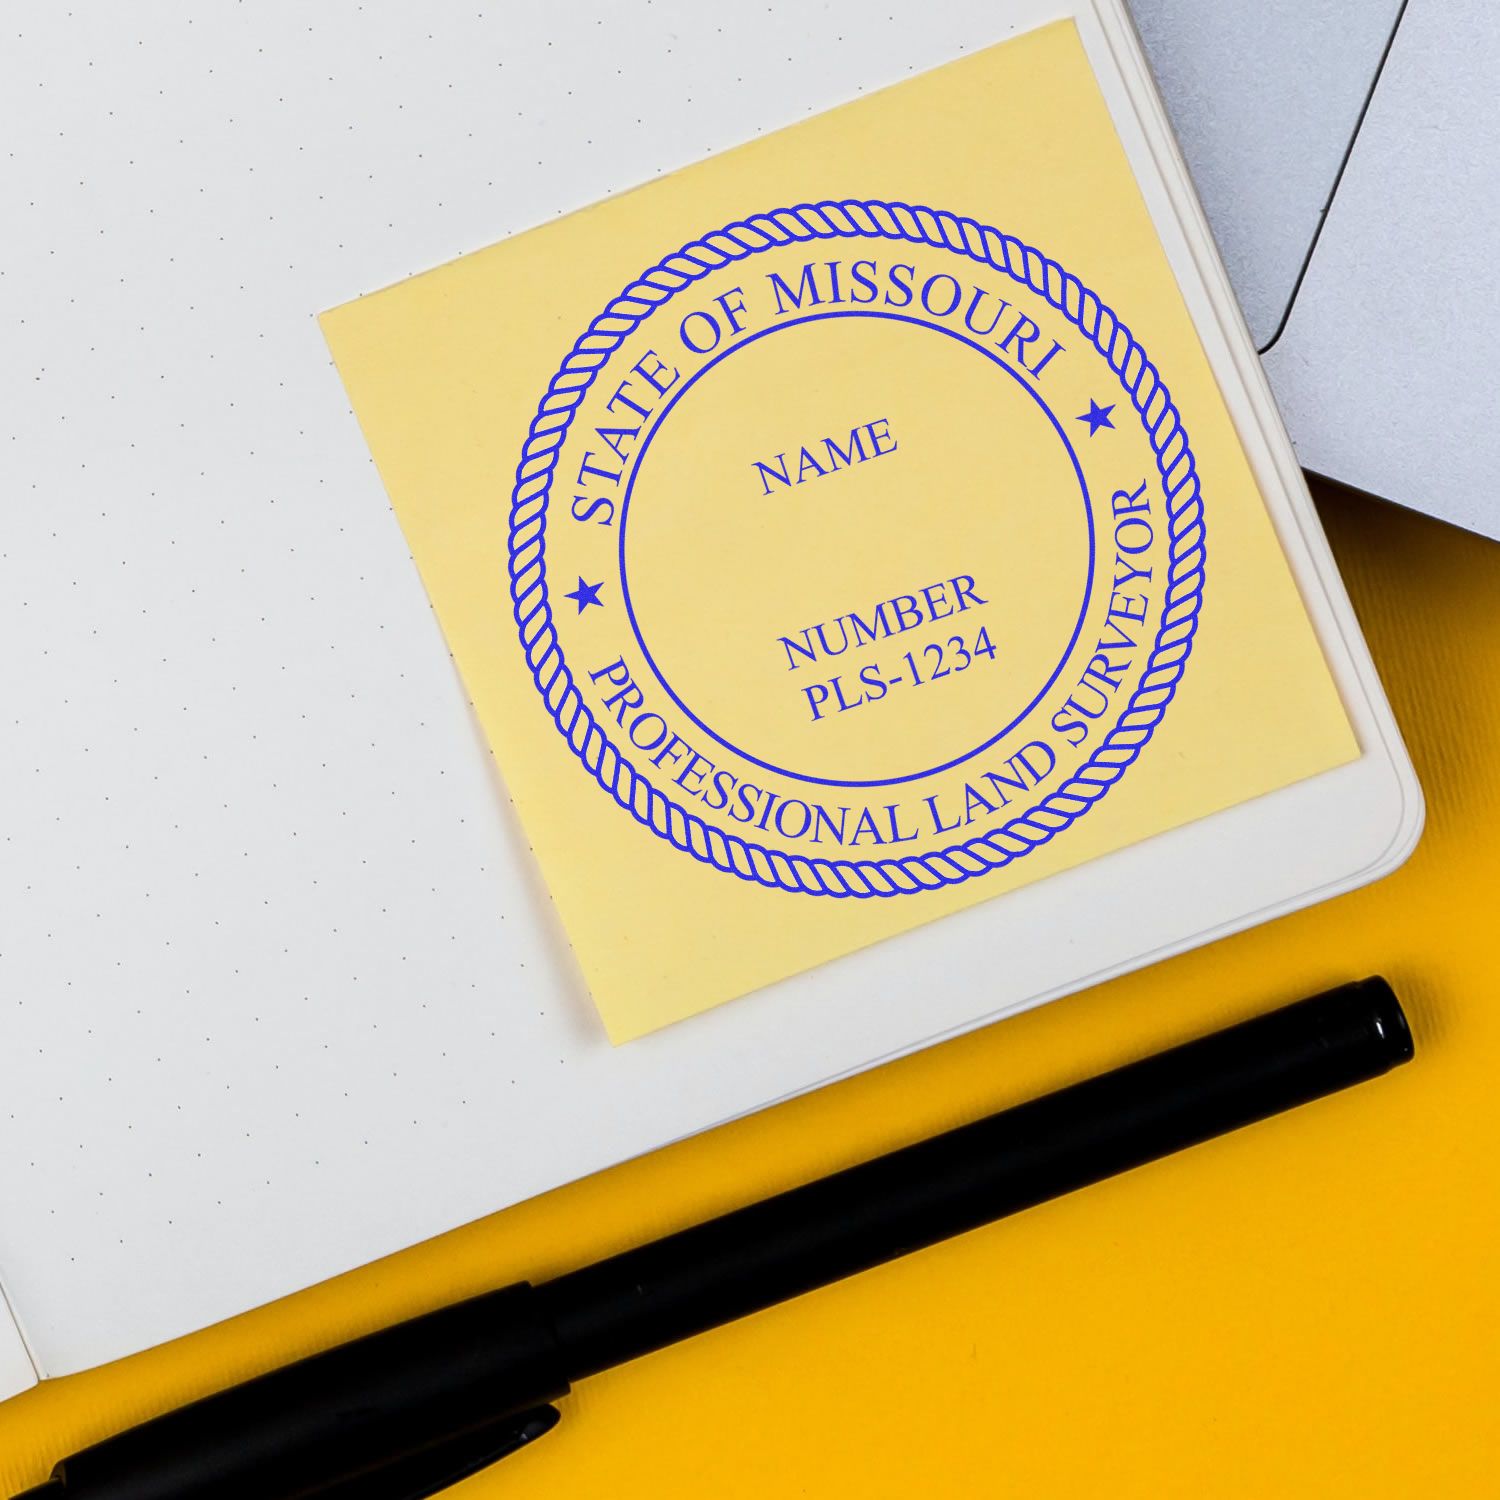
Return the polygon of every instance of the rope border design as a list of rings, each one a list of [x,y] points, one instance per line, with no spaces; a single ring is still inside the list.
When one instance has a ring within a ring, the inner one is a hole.
[[[1205,558],[1203,508],[1194,458],[1171,394],[1130,330],[1099,297],[1054,261],[1009,234],[947,212],[896,202],[844,200],[782,208],[727,225],[668,256],[623,290],[576,341],[540,402],[517,467],[510,514],[509,571],[514,619],[538,691],[570,748],[603,789],[650,831],[701,862],[750,882],[795,893],[860,898],[906,894],[953,885],[1003,867],[1050,841],[1096,803],[1135,761],[1164,715],[1191,651],[1202,597]],[[870,860],[821,859],[766,848],[711,826],[647,782],[613,745],[584,702],[558,644],[546,587],[544,555],[547,510],[557,457],[582,399],[622,341],[659,307],[699,279],[740,259],[794,242],[858,237],[909,241],[964,255],[1029,287],[1076,326],[1112,367],[1151,441],[1167,504],[1169,542],[1168,584],[1162,620],[1142,678],[1115,724],[1089,759],[1057,790],[989,833],[929,854]]]

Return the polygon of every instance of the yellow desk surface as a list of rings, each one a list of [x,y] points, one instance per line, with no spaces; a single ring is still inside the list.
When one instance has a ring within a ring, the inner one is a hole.
[[[1500,805],[1500,547],[1377,503],[1325,489],[1320,507],[1428,796],[1428,831],[1410,864],[1383,883],[895,1064],[547,1196],[225,1325],[104,1369],[50,1383],[0,1408],[0,1495],[41,1480],[55,1457],[168,1406],[337,1340],[508,1280],[544,1276],[1345,979],[1381,971],[1398,987],[1414,1026],[1418,1059],[1398,1073],[588,1381],[569,1400],[557,1432],[452,1493],[470,1497],[772,1497],[1001,1496],[1285,1500],[1289,1497],[1486,1497],[1500,1494]]]

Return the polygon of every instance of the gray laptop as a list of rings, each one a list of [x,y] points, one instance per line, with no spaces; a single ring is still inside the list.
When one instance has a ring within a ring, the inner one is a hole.
[[[1496,538],[1500,536],[1500,61],[1500,5],[1494,0],[1128,0],[1300,458],[1307,469]]]

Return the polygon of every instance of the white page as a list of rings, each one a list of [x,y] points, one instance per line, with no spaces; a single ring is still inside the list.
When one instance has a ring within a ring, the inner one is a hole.
[[[0,1295],[0,1401],[22,1392],[37,1383],[38,1374],[25,1344],[20,1327],[4,1298]]]

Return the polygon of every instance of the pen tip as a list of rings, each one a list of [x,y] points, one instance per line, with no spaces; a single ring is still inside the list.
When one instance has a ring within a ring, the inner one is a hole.
[[[514,1431],[518,1445],[526,1445],[550,1431],[560,1421],[560,1413],[556,1407],[547,1405],[530,1412]]]

